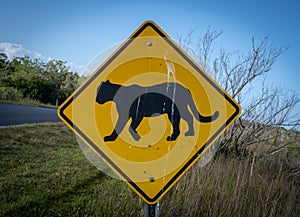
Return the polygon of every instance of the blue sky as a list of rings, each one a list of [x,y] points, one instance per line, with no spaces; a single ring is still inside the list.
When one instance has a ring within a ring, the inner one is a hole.
[[[33,57],[62,59],[68,61],[73,68],[79,71],[85,66],[102,50],[114,44],[124,40],[142,23],[146,20],[153,20],[169,35],[174,39],[187,34],[190,30],[194,29],[194,39],[203,34],[210,25],[213,30],[223,31],[217,45],[231,51],[246,51],[250,48],[252,35],[259,40],[268,34],[274,46],[283,47],[289,47],[288,51],[279,58],[268,79],[275,85],[281,85],[287,89],[291,89],[300,94],[300,73],[298,68],[300,45],[299,39],[300,27],[300,4],[298,0],[272,1],[257,0],[245,1],[233,1],[229,0],[223,1],[214,0],[210,1],[175,1],[159,1],[155,0],[149,1],[111,1],[45,0],[1,0],[1,9],[0,18],[2,22],[0,38],[0,51],[4,51],[11,55],[18,55],[27,54]]]

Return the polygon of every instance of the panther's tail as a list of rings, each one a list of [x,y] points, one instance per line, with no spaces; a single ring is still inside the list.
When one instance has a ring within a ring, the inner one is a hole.
[[[191,97],[191,99],[189,103],[189,106],[195,118],[200,122],[205,122],[203,123],[211,122],[217,119],[219,115],[219,112],[217,111],[211,116],[203,116],[200,114],[199,113],[193,100],[192,95],[190,95]]]

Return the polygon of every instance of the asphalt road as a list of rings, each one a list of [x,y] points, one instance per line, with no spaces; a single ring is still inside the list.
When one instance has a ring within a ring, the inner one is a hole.
[[[60,121],[57,115],[57,109],[47,108],[28,106],[17,105],[0,103],[0,127],[7,126],[17,125],[29,123],[51,122],[56,122]]]

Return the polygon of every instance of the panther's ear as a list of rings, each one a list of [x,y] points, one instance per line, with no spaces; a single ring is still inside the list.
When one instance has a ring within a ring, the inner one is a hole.
[[[107,79],[106,83],[110,84],[112,83],[108,80]]]

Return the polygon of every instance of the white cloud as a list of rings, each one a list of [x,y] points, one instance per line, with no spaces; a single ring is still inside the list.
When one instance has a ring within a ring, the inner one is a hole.
[[[12,59],[14,57],[19,57],[26,56],[26,55],[34,59],[35,58],[44,59],[42,60],[47,59],[43,55],[37,52],[32,51],[25,48],[20,44],[15,44],[6,42],[2,42],[1,44],[0,42],[0,50],[7,55],[9,59]]]
[[[85,67],[84,65],[79,65],[73,62],[67,62],[68,67],[69,66],[72,71],[76,72],[81,75],[83,74],[83,71]]]
[[[45,56],[41,54],[38,52],[32,51],[28,49],[25,48],[20,44],[5,42],[1,42],[0,45],[0,52],[5,53],[8,57],[8,59],[11,59],[15,57],[21,57],[28,56],[32,59],[34,59],[36,58],[41,60],[45,62],[47,62],[56,58],[48,57],[50,56]],[[79,65],[73,62],[67,62],[67,65],[71,67],[70,68],[71,70],[79,73],[80,75],[83,71],[84,67],[83,65]]]

